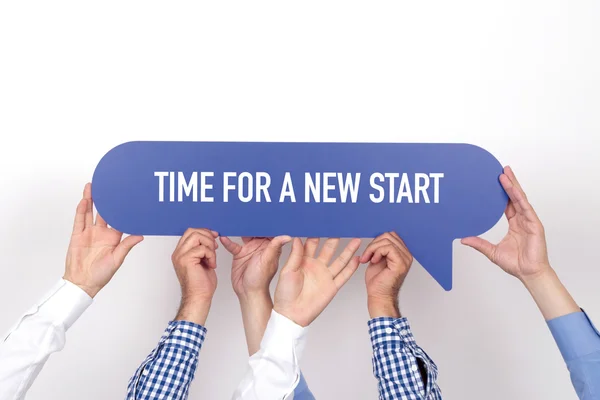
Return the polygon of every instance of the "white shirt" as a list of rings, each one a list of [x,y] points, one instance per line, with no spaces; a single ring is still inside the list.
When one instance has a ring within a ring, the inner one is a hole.
[[[249,359],[249,367],[242,381],[236,390],[233,397],[234,400],[288,400],[293,398],[293,393],[300,380],[300,370],[299,361],[305,345],[307,328],[303,328],[292,321],[273,310],[261,343],[260,350]]]
[[[19,400],[24,399],[26,393],[52,353],[62,350],[65,344],[65,333],[81,315],[92,304],[92,298],[80,288],[72,283],[61,279],[43,299],[20,319],[16,325],[5,337],[4,341],[0,343],[0,400]]]

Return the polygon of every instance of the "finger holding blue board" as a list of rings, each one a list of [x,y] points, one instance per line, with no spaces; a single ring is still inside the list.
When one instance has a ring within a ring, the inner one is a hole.
[[[93,196],[98,211],[111,226],[125,233],[141,235],[181,235],[188,227],[207,227],[227,236],[252,236],[267,237],[281,235],[304,237],[375,237],[386,231],[396,231],[404,240],[416,259],[445,290],[452,289],[452,244],[455,239],[482,234],[494,226],[503,213],[509,199],[498,181],[503,167],[494,156],[482,148],[467,144],[373,143],[286,143],[264,142],[127,142],[109,151],[98,164],[93,177]]]

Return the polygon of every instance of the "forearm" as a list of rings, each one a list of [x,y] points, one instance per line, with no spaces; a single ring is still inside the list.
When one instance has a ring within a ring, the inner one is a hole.
[[[376,318],[382,317],[401,318],[401,314],[399,308],[399,304],[398,295],[385,298],[368,296],[368,309],[371,319]]]
[[[543,273],[535,277],[521,280],[530,293],[544,317],[546,321],[548,321],[562,316],[581,311],[578,305],[564,286],[553,269],[549,266]]]
[[[70,327],[92,303],[92,299],[81,289],[69,282],[61,280],[35,307],[25,314],[0,345],[0,399],[22,400],[47,361],[50,355],[63,349],[66,339],[66,332]]]
[[[210,310],[212,298],[197,298],[183,295],[180,307],[176,317],[175,316],[175,321],[185,321],[192,322],[198,325],[206,326],[206,321]]]
[[[437,368],[434,362],[429,357],[416,343],[406,318],[379,317],[369,320],[369,331],[373,348],[373,371],[378,383],[379,399],[392,400],[408,398],[431,399],[441,399],[441,392],[437,384]],[[421,372],[420,364],[423,368]]]
[[[196,371],[199,353],[207,332],[204,326],[211,306],[211,298],[189,296],[184,292],[179,310],[176,317],[167,327],[157,346],[138,368],[128,383],[127,400],[135,400],[139,399],[150,400],[165,398],[182,400],[187,398],[189,387]]]
[[[187,399],[189,387],[194,377],[198,362],[198,356],[206,335],[206,329],[202,326],[192,322],[179,320],[170,322],[157,346],[138,368],[128,383],[127,400],[135,400],[139,399],[150,400],[169,398],[169,399],[182,400]]]
[[[232,397],[236,400],[281,399],[289,399],[300,381],[300,372],[299,363],[306,339],[306,328],[301,327],[285,317],[273,311],[272,312],[260,346],[260,350],[250,357],[247,371]]]
[[[246,294],[242,294],[238,295],[242,316],[247,345],[250,357],[258,351],[273,308],[273,303],[268,289],[261,292]]]
[[[252,356],[260,350],[260,346],[273,309],[273,303],[269,291],[266,290],[262,292],[238,296],[240,304],[249,355]],[[299,383],[294,392],[294,398],[299,399],[314,400],[314,397],[307,384],[303,376],[301,374]]]
[[[55,326],[50,322],[37,316],[33,317],[21,323],[19,329],[12,333],[0,346],[0,398],[7,400],[23,399],[26,393],[47,361],[50,355],[63,349],[65,342],[65,330],[60,326]]]

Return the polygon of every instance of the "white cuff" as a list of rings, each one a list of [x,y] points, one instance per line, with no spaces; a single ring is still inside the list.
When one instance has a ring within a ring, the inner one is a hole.
[[[289,319],[273,310],[261,342],[261,349],[271,354],[277,354],[281,358],[291,361],[295,358],[300,359],[304,348],[308,327],[303,327],[298,325]]]
[[[233,399],[238,400],[291,399],[295,388],[300,380],[300,373],[299,360],[305,343],[307,329],[296,324],[273,310],[261,342],[261,347],[259,351],[250,357],[248,370],[234,394]]]
[[[61,279],[43,299],[37,306],[34,311],[50,319],[55,324],[61,323],[67,331],[73,324],[93,302],[93,299],[84,291],[76,285],[68,281]]]

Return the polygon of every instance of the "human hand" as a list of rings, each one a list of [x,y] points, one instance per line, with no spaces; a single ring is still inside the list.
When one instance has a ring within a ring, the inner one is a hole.
[[[292,251],[285,265],[281,270],[274,298],[274,311],[275,311],[302,326],[307,326],[315,320],[331,301],[343,285],[347,282],[357,269],[359,265],[359,258],[354,255],[360,246],[361,241],[357,239],[352,239],[341,254],[330,264],[339,244],[340,239],[330,239],[326,240],[319,256],[315,258],[316,251],[319,244],[319,239],[308,238],[303,248],[300,238],[295,238],[293,242]]]
[[[172,256],[172,260],[176,274],[180,283],[182,292],[182,303],[176,320],[184,320],[193,322],[204,326],[217,285],[216,264],[216,250],[218,246],[216,239],[218,233],[205,229],[197,229],[189,228],[181,238]]]
[[[274,238],[242,237],[243,247],[227,237],[220,238],[222,244],[233,256],[231,276],[233,288],[239,299],[248,350],[251,356],[258,351],[270,316],[273,308],[273,304],[269,289],[269,285],[278,269],[282,246],[292,239],[288,236],[279,236]]]
[[[499,180],[510,198],[505,212],[509,225],[509,231],[499,244],[495,245],[484,239],[477,237],[470,237],[462,239],[461,243],[471,247],[482,253],[506,272],[525,283],[529,280],[534,279],[552,270],[549,263],[544,228],[540,220],[529,202],[514,173],[510,167],[506,167]]]
[[[282,251],[282,247],[292,239],[288,236],[279,236],[274,238],[248,237],[242,237],[243,246],[239,245],[227,237],[221,237],[220,240],[226,250],[230,252],[233,256],[231,278],[234,291],[240,298],[255,294],[259,294],[264,295],[269,293],[269,286],[271,281],[278,269],[279,265],[279,259]]]
[[[396,318],[400,317],[398,302],[399,291],[412,264],[413,257],[403,241],[395,232],[388,232],[381,235],[374,239],[365,250],[360,259],[361,263],[370,262],[366,270],[365,277],[368,299],[368,307],[371,319],[384,316]]]
[[[84,189],[83,197],[77,207],[73,230],[67,254],[65,273],[62,278],[78,286],[93,298],[112,278],[121,265],[131,249],[143,240],[143,236],[129,236],[121,241],[123,234],[115,229],[109,227],[102,217],[98,214],[94,224],[93,205],[91,190],[91,184],[87,183]]]

